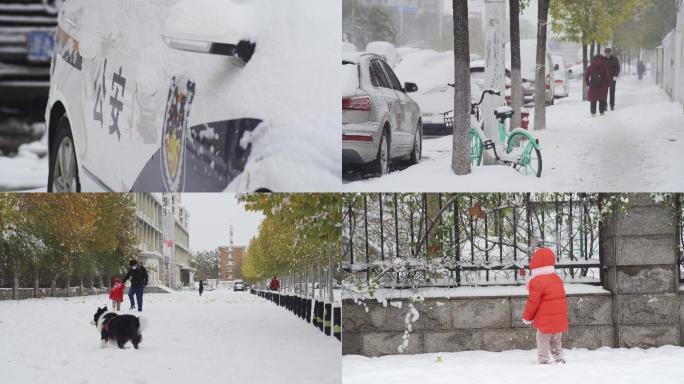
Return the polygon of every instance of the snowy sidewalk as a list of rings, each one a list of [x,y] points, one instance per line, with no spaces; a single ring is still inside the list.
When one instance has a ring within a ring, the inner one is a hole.
[[[503,166],[475,167],[471,176],[456,177],[450,169],[452,136],[424,141],[424,159],[419,165],[395,172],[385,177],[346,183],[343,187],[344,191],[397,192],[460,192],[495,192],[500,191],[523,192],[557,192],[561,191],[582,192],[668,192],[684,190],[684,163],[680,160],[684,149],[684,114],[679,104],[670,102],[665,93],[647,81],[640,82],[632,78],[625,78],[618,81],[616,110],[603,117],[591,118],[589,111],[589,103],[581,101],[580,82],[573,81],[570,98],[557,100],[557,104],[547,108],[547,130],[533,132],[540,140],[542,146],[543,174],[541,179],[521,175],[511,168]]]
[[[551,383],[555,384],[602,383],[640,384],[645,383],[673,384],[682,382],[684,375],[684,348],[671,346],[654,349],[617,349],[603,348],[592,351],[584,349],[566,350],[567,365],[538,365],[536,361],[536,351],[509,351],[498,353],[480,351],[367,358],[359,356],[346,356],[342,358],[343,384],[350,384],[448,384]]]
[[[109,302],[107,296],[37,299],[22,301],[0,301],[0,370],[3,383],[47,383],[51,384],[100,383],[271,383],[276,382],[314,384],[340,383],[341,344],[288,312],[246,292],[210,291],[200,298],[196,292],[180,292],[169,294],[148,294],[144,296],[144,315],[149,323],[139,350],[134,350],[129,344],[126,350],[108,347],[101,350],[98,331],[90,323],[98,306]],[[125,309],[122,313],[139,314]],[[126,298],[121,308],[129,306]]]

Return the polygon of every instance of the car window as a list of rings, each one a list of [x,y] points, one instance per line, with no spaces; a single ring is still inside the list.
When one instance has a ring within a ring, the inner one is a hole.
[[[372,84],[377,87],[392,88],[378,60],[373,60],[370,64],[370,68],[371,80]]]
[[[389,79],[392,88],[398,91],[402,91],[403,93],[403,88],[400,81],[398,79],[391,68],[390,68],[388,64],[384,62],[381,62],[384,69]]]

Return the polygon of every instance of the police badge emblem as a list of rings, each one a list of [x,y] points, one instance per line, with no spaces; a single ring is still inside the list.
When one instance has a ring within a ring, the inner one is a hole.
[[[188,138],[188,123],[191,107],[195,93],[195,82],[182,78],[172,78],[167,100],[162,136],[161,149],[161,160],[162,176],[166,191],[171,192],[184,191],[185,170],[186,142]]]

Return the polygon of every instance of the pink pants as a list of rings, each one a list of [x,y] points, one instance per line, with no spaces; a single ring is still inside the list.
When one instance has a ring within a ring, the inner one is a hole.
[[[539,363],[544,364],[550,363],[549,352],[550,352],[555,362],[565,362],[562,349],[562,333],[550,334],[543,333],[537,329],[536,340],[537,341],[538,357]]]

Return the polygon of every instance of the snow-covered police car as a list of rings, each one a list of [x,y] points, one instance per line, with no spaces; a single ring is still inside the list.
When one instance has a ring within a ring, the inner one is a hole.
[[[197,191],[331,191],[339,188],[341,167],[338,84],[334,84],[339,53],[340,11],[335,0],[66,0],[60,12],[51,69],[50,95],[46,113],[50,153],[48,190],[53,192],[98,190],[122,192]]]

